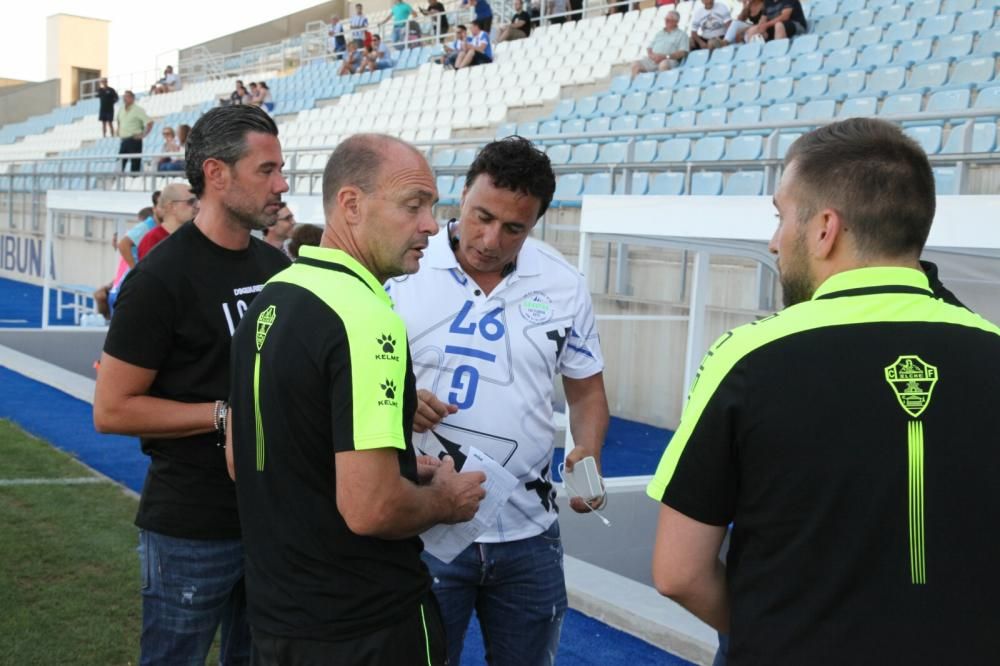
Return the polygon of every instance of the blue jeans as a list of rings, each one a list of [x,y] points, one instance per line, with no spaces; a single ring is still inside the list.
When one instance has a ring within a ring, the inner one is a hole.
[[[243,548],[240,540],[196,540],[176,538],[140,529],[139,553],[142,578],[143,624],[140,645],[140,665],[203,666],[217,629],[222,625],[220,664],[226,666],[249,665],[251,640],[247,622],[243,572]]]
[[[398,26],[394,26],[392,33],[392,40],[395,44],[395,48],[401,50],[406,48],[407,28],[406,24]]]
[[[440,604],[448,643],[449,662],[456,666],[461,663],[461,654],[467,626],[474,608],[481,625],[487,661],[491,666],[550,666],[554,663],[567,602],[559,527],[557,521],[543,534],[523,540],[504,543],[474,543],[448,565],[427,553],[423,557],[433,578],[433,590]]]

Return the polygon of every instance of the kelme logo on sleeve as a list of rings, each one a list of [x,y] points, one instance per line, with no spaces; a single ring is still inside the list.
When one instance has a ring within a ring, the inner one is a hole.
[[[276,305],[269,305],[257,318],[255,341],[257,350],[261,350],[269,330],[276,320]]]
[[[375,354],[375,359],[378,360],[398,361],[400,360],[399,356],[394,353],[396,344],[397,344],[394,338],[389,334],[384,334],[376,339],[376,341],[380,347],[380,353]]]
[[[916,418],[922,414],[931,400],[933,388],[938,379],[938,368],[925,362],[915,355],[905,355],[897,358],[895,362],[885,368],[885,377],[897,398],[900,405],[911,417]]]
[[[389,406],[394,407],[398,406],[398,402],[395,399],[397,389],[394,383],[391,379],[386,379],[385,382],[380,384],[380,386],[386,399],[378,401],[378,406]]]

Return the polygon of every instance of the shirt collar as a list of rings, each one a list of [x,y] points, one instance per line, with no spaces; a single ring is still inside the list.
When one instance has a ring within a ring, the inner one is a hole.
[[[431,238],[424,263],[431,268],[448,270],[453,269],[462,270],[452,249],[449,228],[447,223],[437,235]],[[514,274],[520,277],[540,275],[541,271],[541,257],[537,245],[528,237],[517,256]]]
[[[927,276],[922,272],[916,269],[900,267],[870,267],[845,271],[830,276],[814,293],[813,300],[829,296],[838,292],[877,287],[896,286],[908,287],[926,291],[929,295],[932,294]]]
[[[349,269],[354,273],[379,297],[388,303],[392,302],[383,287],[369,270],[349,254],[339,249],[313,246],[301,246],[299,253],[300,257],[324,263],[338,264]]]

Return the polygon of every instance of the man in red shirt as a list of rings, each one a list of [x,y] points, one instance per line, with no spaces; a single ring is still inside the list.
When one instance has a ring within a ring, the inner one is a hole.
[[[138,249],[138,256],[140,260],[155,246],[187,222],[193,219],[198,211],[198,199],[192,194],[188,185],[181,183],[171,183],[164,188],[157,206],[162,223],[143,236]]]

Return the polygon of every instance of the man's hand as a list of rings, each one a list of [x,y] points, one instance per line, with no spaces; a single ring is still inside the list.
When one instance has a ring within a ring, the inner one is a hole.
[[[436,457],[425,455],[416,456],[418,480],[419,484],[425,484],[431,481],[437,468],[441,466],[441,461]]]
[[[430,483],[442,496],[450,511],[447,516],[442,522],[449,524],[466,522],[472,519],[479,507],[480,501],[485,497],[486,492],[482,485],[486,480],[485,474],[479,471],[459,473],[455,471],[453,458],[446,455],[434,473]]]
[[[434,428],[447,415],[456,413],[459,409],[456,405],[444,403],[428,390],[420,388],[417,392],[418,403],[414,419],[414,432],[423,433]]]
[[[587,499],[577,496],[570,497],[570,506],[576,513],[587,513],[600,508],[604,505],[606,498],[606,493],[601,496],[602,497]],[[566,472],[572,472],[576,463],[589,456],[594,456],[599,475],[601,471],[600,454],[595,455],[581,447],[574,447],[564,462]],[[602,480],[602,489],[604,488],[603,479]]]

